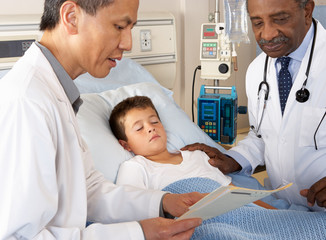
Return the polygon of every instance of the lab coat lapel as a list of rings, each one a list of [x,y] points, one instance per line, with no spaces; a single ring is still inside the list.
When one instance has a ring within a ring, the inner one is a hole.
[[[282,122],[282,117],[280,105],[278,88],[278,84],[275,66],[275,61],[277,60],[270,58],[269,66],[267,74],[267,82],[268,82],[270,86],[270,90],[269,99],[267,105],[270,109],[267,109],[267,112],[272,114],[267,114],[267,115],[269,119],[268,120],[275,130],[278,133]]]
[[[308,64],[309,56],[310,56],[311,42],[310,44],[303,59],[298,73],[296,78],[293,83],[288,99],[286,105],[283,117],[283,120],[285,120],[292,111],[293,113],[293,108],[295,107],[296,99],[296,92],[302,88],[303,84],[306,79],[306,69]]]
[[[31,56],[37,56],[35,60],[33,61],[37,61],[39,69],[40,68],[41,68],[43,73],[46,73],[46,77],[45,75],[44,78],[47,82],[47,84],[55,95],[59,103],[63,105],[61,106],[66,108],[66,116],[69,121],[73,126],[76,132],[76,135],[78,139],[79,143],[80,146],[83,151],[85,151],[85,146],[80,134],[75,114],[71,106],[71,104],[63,88],[52,67],[49,62],[39,48],[34,44],[30,47],[31,51],[34,51],[34,54],[31,54]]]

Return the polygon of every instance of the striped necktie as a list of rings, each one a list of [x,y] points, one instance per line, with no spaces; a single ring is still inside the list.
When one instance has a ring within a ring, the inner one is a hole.
[[[281,63],[281,68],[278,77],[278,83],[279,91],[280,103],[282,114],[283,116],[283,114],[288,97],[290,91],[292,86],[292,78],[290,73],[288,69],[289,64],[291,59],[290,57],[282,57],[277,59],[277,61]]]

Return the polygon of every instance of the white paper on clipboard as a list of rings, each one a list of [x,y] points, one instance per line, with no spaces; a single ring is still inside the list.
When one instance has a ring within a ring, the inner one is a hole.
[[[214,191],[209,194],[192,206],[190,207],[189,211],[182,215],[178,220],[190,218],[201,218],[204,220],[223,214],[229,211],[258,200],[267,196],[271,194],[285,189],[291,186],[292,182],[287,185],[273,190],[259,190],[237,187],[232,185],[226,186],[222,186],[218,188]]]

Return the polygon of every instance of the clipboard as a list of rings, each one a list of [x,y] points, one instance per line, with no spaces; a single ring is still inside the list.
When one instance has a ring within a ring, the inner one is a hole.
[[[190,209],[176,220],[180,220],[190,218],[201,218],[205,220],[221,215],[229,211],[253,202],[277,192],[285,189],[293,185],[290,183],[285,186],[272,190],[258,190],[238,187],[233,185],[226,186],[222,186],[218,188],[206,196],[189,208]]]

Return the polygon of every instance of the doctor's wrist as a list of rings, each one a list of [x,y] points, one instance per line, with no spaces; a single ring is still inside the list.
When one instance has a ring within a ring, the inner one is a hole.
[[[168,193],[165,194],[163,195],[160,203],[160,209],[159,216],[165,218],[173,219],[176,218],[169,213],[164,210],[163,203],[163,199],[166,195],[166,194],[170,194]]]

